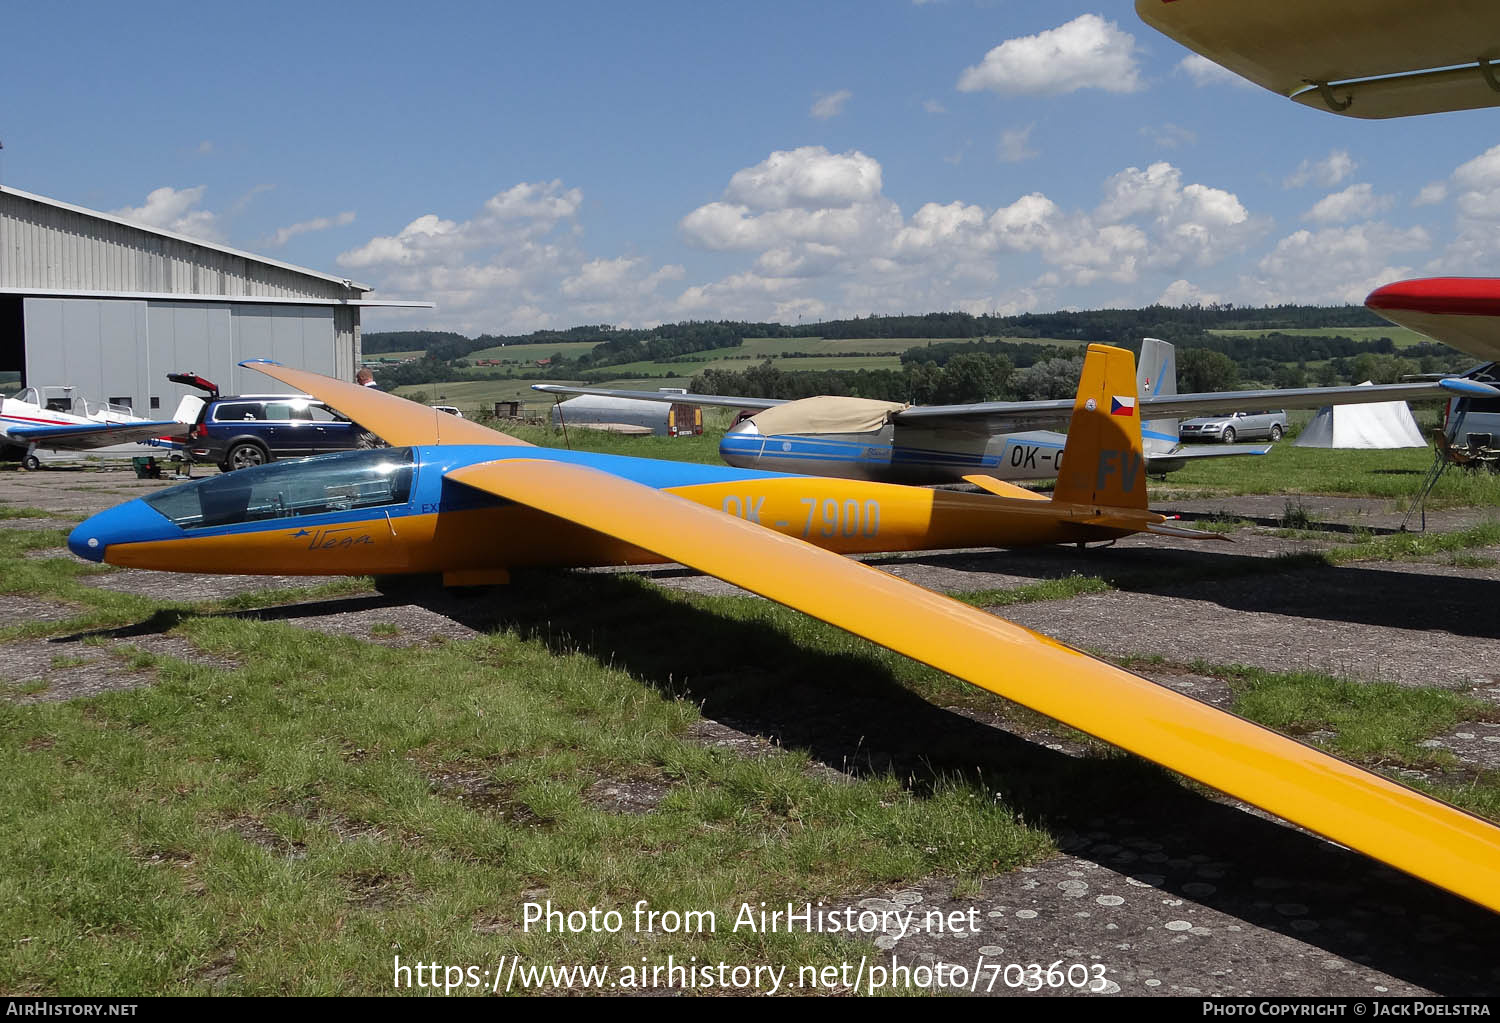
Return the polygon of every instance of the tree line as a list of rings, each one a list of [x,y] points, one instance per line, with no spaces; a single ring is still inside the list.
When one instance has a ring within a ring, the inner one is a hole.
[[[1408,374],[1459,371],[1472,360],[1435,341],[1398,349],[1390,336],[1364,340],[1336,334],[1302,338],[1283,331],[1379,325],[1385,322],[1363,307],[1213,305],[1072,311],[1000,317],[956,312],[844,319],[794,326],[748,321],[691,321],[628,331],[600,324],[506,336],[484,334],[475,339],[444,331],[377,332],[363,335],[365,353],[424,350],[423,358],[379,371],[381,384],[388,387],[443,381],[496,379],[510,374],[472,367],[466,357],[488,347],[595,341],[593,349],[568,359],[559,349],[544,367],[528,368],[528,377],[593,381],[608,379],[610,367],[639,362],[671,362],[692,354],[734,348],[750,337],[789,337],[935,339],[902,350],[900,370],[818,371],[781,370],[770,361],[740,371],[708,369],[693,378],[693,390],[759,397],[792,398],[824,393],[923,403],[960,403],[989,400],[1066,397],[1074,393],[1079,359],[1049,343],[994,338],[1048,338],[1115,343],[1138,352],[1142,336],[1157,336],[1178,346],[1179,389],[1186,392],[1256,387],[1325,386],[1368,379],[1386,383]],[[1266,330],[1260,337],[1223,337],[1209,330]]]

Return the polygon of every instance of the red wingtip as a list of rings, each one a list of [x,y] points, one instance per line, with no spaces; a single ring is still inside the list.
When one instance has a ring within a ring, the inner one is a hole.
[[[1398,310],[1441,315],[1500,316],[1500,278],[1462,277],[1442,277],[1400,281],[1377,288],[1365,300],[1366,307],[1377,310]]]

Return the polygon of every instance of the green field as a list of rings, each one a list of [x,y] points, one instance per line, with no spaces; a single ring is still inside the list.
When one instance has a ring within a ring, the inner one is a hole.
[[[572,359],[585,352],[590,351],[601,342],[558,342],[547,344],[523,344],[491,347],[474,352],[466,358],[471,361],[494,359],[531,364],[536,360],[550,358],[560,352],[566,358]]]
[[[1386,326],[1364,327],[1297,328],[1280,330],[1254,329],[1248,330],[1215,329],[1207,332],[1216,335],[1231,338],[1259,338],[1275,333],[1299,337],[1346,337],[1356,341],[1371,341],[1389,337],[1398,349],[1431,342],[1433,339],[1406,328],[1392,324]]]
[[[611,381],[617,376],[631,376],[643,373],[670,373],[689,377],[708,368],[736,371],[742,371],[760,363],[761,359],[746,359],[740,349],[723,349],[708,353],[697,353],[693,356],[669,361],[641,361],[607,367],[589,375],[595,379],[603,379],[606,374]],[[776,365],[782,372],[836,370],[900,369],[900,356],[853,355],[848,357],[820,356],[797,358],[776,358]]]
[[[402,361],[421,358],[426,354],[424,349],[406,351],[374,353],[364,353],[363,360],[368,361],[389,360]]]

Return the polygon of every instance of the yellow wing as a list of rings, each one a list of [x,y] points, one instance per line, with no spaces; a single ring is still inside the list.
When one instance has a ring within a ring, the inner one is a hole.
[[[1500,912],[1500,829],[1477,817],[981,611],[803,542],[602,471],[565,463],[521,457],[471,465],[448,473],[446,478],[524,504],[701,570],[891,648],[1230,794]]]
[[[333,379],[321,374],[295,369],[267,360],[249,360],[239,365],[263,373],[327,402],[346,416],[393,445],[475,444],[480,445],[532,445],[476,423],[372,388]]]
[[[1500,55],[1500,7],[1491,0],[1454,0],[1425,4],[1399,0],[1199,0],[1135,0],[1136,11],[1148,25],[1253,82],[1311,107],[1360,118],[1385,118],[1500,105],[1496,60]]]

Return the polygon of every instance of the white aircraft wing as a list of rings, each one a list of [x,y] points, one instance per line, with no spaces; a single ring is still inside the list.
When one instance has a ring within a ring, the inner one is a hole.
[[[1143,397],[1139,402],[1143,419],[1201,416],[1261,408],[1303,409],[1342,404],[1446,399],[1454,395],[1500,398],[1500,391],[1489,385],[1461,378],[1447,378],[1440,380],[1386,385],[1232,391]],[[987,428],[995,432],[1066,424],[1072,415],[1074,399],[992,402],[963,405],[915,406],[892,414],[891,419],[896,424],[937,428],[949,425],[961,429]],[[599,396],[763,410],[789,403],[783,400],[701,394],[602,389],[569,385],[538,385],[532,389],[549,393]]]
[[[785,400],[759,398],[652,391],[619,390],[568,385],[533,384],[532,390],[551,394],[596,396],[709,406],[714,406],[762,410],[785,404]],[[1070,411],[1073,403],[1068,401]]]
[[[174,420],[119,423],[83,423],[59,425],[22,425],[10,423],[0,423],[0,439],[17,444],[35,444],[52,449],[86,450],[134,441],[143,441],[159,437],[185,438],[190,425]]]
[[[1456,395],[1500,397],[1500,390],[1479,382],[1460,378],[1448,378],[1437,381],[1366,386],[1250,390],[1167,395],[1139,399],[1142,419],[1190,417],[1264,408],[1319,408],[1325,405],[1444,399]],[[994,402],[966,405],[916,406],[894,414],[891,419],[898,424],[936,427],[943,424],[966,425],[988,422],[998,427],[1040,427],[1050,423],[1065,422],[1072,409],[1072,401],[1036,401],[1032,402]]]
[[[1141,0],[1135,0],[1136,11],[1144,22],[1176,41],[1254,83],[1307,106],[1357,118],[1376,119],[1500,105],[1500,64],[1500,5],[1491,0],[1433,0],[1424,4],[1403,0]]]

